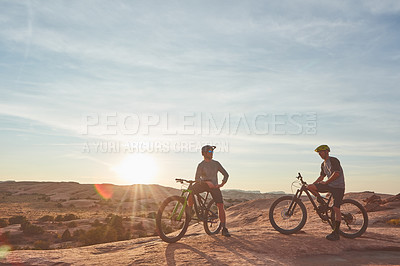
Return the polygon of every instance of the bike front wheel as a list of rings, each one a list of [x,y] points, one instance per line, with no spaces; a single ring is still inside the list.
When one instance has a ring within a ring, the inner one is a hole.
[[[161,205],[158,211],[156,218],[156,228],[157,232],[161,239],[169,243],[173,243],[176,242],[182,238],[186,232],[189,225],[190,219],[190,215],[189,208],[186,208],[185,201],[184,197],[176,196],[171,196],[166,199]]]
[[[218,208],[214,200],[211,200],[208,204],[205,213],[205,215],[203,223],[205,232],[209,235],[217,234],[220,232],[221,228],[221,224],[220,224]]]
[[[299,199],[292,196],[283,196],[274,201],[271,206],[269,210],[269,216],[270,222],[274,229],[281,233],[286,234],[292,234],[297,232],[302,229],[306,222],[307,218],[307,213],[305,205]]]
[[[343,237],[350,238],[355,238],[361,236],[366,230],[368,226],[368,216],[366,211],[364,207],[358,202],[354,200],[350,199],[344,199],[340,207],[341,214],[341,218],[340,233]],[[332,215],[332,221],[334,218],[334,211]]]

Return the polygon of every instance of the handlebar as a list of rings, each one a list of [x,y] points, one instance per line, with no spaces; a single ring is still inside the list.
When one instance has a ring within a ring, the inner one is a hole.
[[[193,180],[187,180],[178,178],[174,179],[177,181],[175,182],[178,182],[182,184],[185,183],[187,183],[192,184],[197,182]]]
[[[299,180],[300,180],[300,181],[303,185],[307,185],[307,184],[303,179],[303,178],[299,172],[298,175],[296,178]]]

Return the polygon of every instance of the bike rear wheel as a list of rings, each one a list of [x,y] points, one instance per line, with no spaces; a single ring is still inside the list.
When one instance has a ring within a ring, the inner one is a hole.
[[[214,200],[212,199],[208,204],[205,213],[205,215],[203,223],[205,232],[209,235],[213,235],[219,233],[221,229],[221,224],[220,224],[218,208]]]
[[[184,206],[185,198],[178,196],[171,196],[166,199],[161,205],[158,211],[156,218],[156,228],[157,232],[161,239],[169,243],[173,243],[176,242],[182,238],[186,232],[189,225],[190,219],[190,215],[189,208]]]
[[[286,234],[292,234],[297,232],[302,229],[306,222],[307,218],[307,213],[305,205],[299,199],[292,196],[284,196],[279,198],[274,202],[272,204],[269,210],[269,216],[270,222],[274,229],[281,233]]]
[[[355,238],[361,236],[366,230],[368,226],[368,216],[366,211],[364,207],[358,202],[354,200],[350,199],[344,199],[340,207],[341,214],[341,218],[340,233],[343,237],[350,238]],[[332,221],[334,218],[334,211],[332,215]]]

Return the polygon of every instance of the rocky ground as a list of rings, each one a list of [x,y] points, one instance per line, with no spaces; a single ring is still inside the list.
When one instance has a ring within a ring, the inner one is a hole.
[[[227,238],[220,235],[212,236],[205,235],[202,224],[196,224],[190,227],[185,237],[177,243],[169,244],[162,241],[157,237],[150,237],[124,241],[77,248],[41,251],[37,250],[19,250],[10,252],[2,251],[3,256],[2,265],[12,264],[21,265],[153,265],[277,265],[400,265],[400,226],[393,224],[387,224],[388,219],[400,218],[400,206],[392,203],[390,210],[386,208],[369,213],[370,223],[366,233],[357,239],[347,239],[342,237],[340,241],[332,242],[325,239],[325,235],[331,232],[328,225],[321,222],[309,207],[309,218],[304,228],[298,233],[291,235],[283,235],[274,230],[268,221],[268,210],[273,199],[257,199],[232,206],[227,210],[229,227],[232,237]],[[360,201],[372,195],[368,193],[347,194]]]

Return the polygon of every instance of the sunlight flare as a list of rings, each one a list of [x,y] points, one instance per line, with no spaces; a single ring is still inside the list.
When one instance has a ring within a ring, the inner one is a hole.
[[[121,178],[121,179],[130,183],[131,184],[149,184],[153,182],[157,171],[157,164],[153,156],[146,154],[132,154],[127,156],[116,166],[111,169]]]

